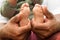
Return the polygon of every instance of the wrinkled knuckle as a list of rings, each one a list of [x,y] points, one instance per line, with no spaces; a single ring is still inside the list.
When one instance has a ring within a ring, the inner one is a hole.
[[[29,24],[28,29],[29,31],[31,28],[31,24]]]
[[[51,27],[47,27],[48,31],[50,28]]]
[[[19,30],[16,30],[15,32],[15,36],[21,35],[20,34]]]
[[[49,32],[48,31],[47,33],[43,34],[45,39],[47,37],[50,36],[51,33]]]
[[[31,25],[33,30],[37,28],[37,24],[33,19]]]
[[[37,26],[33,23],[32,26],[34,28]]]
[[[35,24],[32,29],[35,30],[37,29],[37,26]]]
[[[36,28],[37,25],[34,23],[32,25],[33,28]]]
[[[30,27],[29,25],[28,30],[31,30],[31,26]]]

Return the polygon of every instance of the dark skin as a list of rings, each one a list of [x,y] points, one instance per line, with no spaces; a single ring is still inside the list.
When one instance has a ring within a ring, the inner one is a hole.
[[[29,5],[30,4],[24,3],[21,7],[21,9],[19,13],[20,14],[18,14],[10,19],[7,23],[7,24],[4,25],[0,30],[0,39],[3,40],[10,40],[8,39],[17,40],[27,40],[27,39],[30,34],[31,27],[30,22],[30,20],[28,18],[30,12]],[[28,15],[27,16],[27,14],[28,14]],[[25,19],[26,19],[26,20],[25,21]],[[22,24],[23,24],[23,25],[22,26]]]
[[[7,38],[9,39],[18,40],[28,40],[25,38],[28,38],[30,34],[29,35],[31,29],[35,34],[36,34],[39,39],[40,40],[40,38],[44,39],[45,38],[58,31],[59,31],[60,27],[60,18],[59,20],[60,16],[60,15],[55,15],[55,16],[50,13],[45,6],[42,6],[38,4],[37,3],[33,9],[34,17],[32,19],[31,24],[30,21],[28,18],[28,17],[30,13],[29,5],[25,3],[21,6],[21,8],[20,13],[10,19],[7,24],[4,25],[0,30],[0,39]],[[47,18],[44,18],[44,14],[46,17]],[[32,25],[32,26],[31,27],[31,25]],[[28,35],[27,36],[27,34],[28,34]],[[6,39],[4,39],[4,40],[5,40]]]
[[[52,34],[60,30],[60,21],[59,17],[58,17],[55,15],[56,16],[52,15],[53,14],[48,11],[46,6],[42,6],[38,4],[37,3],[33,9],[33,12],[34,16],[32,20],[32,28],[33,26],[32,31],[40,38],[45,39],[45,38],[50,36]],[[47,18],[44,18],[44,14],[46,17]],[[59,21],[58,22],[58,20],[59,20]],[[39,38],[39,40],[40,40],[40,39]]]

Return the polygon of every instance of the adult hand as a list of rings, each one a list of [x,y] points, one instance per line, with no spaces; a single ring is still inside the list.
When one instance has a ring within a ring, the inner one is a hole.
[[[29,33],[31,28],[30,21],[28,18],[30,12],[29,5],[26,3],[25,3],[21,6],[21,10],[20,13],[10,19],[7,24],[4,25],[3,28],[0,29],[0,38],[5,40],[6,39],[19,40],[27,40]],[[26,20],[25,21],[25,19],[26,19]]]
[[[33,9],[34,18],[32,20],[32,29],[35,34],[40,38],[44,39],[45,38],[58,31],[59,31],[60,27],[60,25],[58,24],[60,24],[56,19],[54,16],[55,15],[53,15],[48,11],[46,6],[42,6],[38,4],[37,3]],[[45,19],[44,17],[45,15]]]

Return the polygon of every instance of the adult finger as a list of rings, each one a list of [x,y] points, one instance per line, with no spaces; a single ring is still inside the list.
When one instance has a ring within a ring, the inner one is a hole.
[[[48,30],[49,26],[48,27],[49,23],[48,24],[46,23],[38,23],[38,24],[32,20],[32,24],[34,27],[34,29],[39,30]]]
[[[52,13],[48,11],[48,10],[46,6],[42,6],[42,9],[45,16],[49,19],[53,19],[54,17]]]
[[[21,18],[21,14],[20,13],[12,17],[9,21],[10,22],[15,23],[19,22]]]
[[[31,30],[30,19],[28,23],[28,24],[24,26],[19,27],[18,30],[21,34],[22,34]]]

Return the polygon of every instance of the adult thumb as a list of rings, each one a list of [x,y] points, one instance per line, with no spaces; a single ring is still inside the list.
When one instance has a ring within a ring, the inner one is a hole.
[[[49,19],[53,19],[54,17],[52,13],[48,10],[46,6],[42,6],[42,9],[45,16]]]
[[[21,17],[20,13],[12,17],[9,21],[9,22],[16,23],[20,21],[21,18],[20,15]]]

